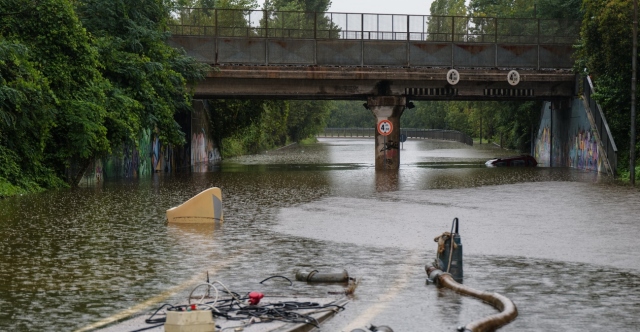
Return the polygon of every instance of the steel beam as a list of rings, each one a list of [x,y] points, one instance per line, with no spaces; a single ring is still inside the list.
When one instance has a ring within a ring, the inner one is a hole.
[[[372,95],[387,94],[378,92],[376,87],[382,80],[390,83],[390,95],[407,97],[412,100],[549,100],[562,99],[575,96],[575,75],[569,71],[545,71],[529,70],[520,72],[520,83],[512,87],[507,81],[507,70],[487,69],[459,69],[460,81],[455,85],[450,85],[446,79],[447,68],[363,67],[307,66],[234,66],[216,66],[208,75],[207,79],[193,86],[196,98],[254,98],[277,99],[342,99],[363,100]]]

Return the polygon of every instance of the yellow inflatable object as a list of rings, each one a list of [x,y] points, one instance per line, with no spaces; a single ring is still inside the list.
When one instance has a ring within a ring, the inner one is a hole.
[[[193,197],[182,204],[167,210],[166,214],[169,223],[209,223],[222,222],[223,220],[221,189],[216,187],[213,187],[206,190]]]

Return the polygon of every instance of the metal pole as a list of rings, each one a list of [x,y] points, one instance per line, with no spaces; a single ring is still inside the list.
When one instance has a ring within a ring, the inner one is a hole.
[[[455,32],[455,19],[452,15],[451,20],[451,29],[452,27],[451,35],[452,33],[451,42],[451,68],[454,68],[454,50]]]
[[[549,167],[553,167],[553,141],[554,137],[553,130],[553,114],[554,109],[553,102],[550,106],[550,123],[549,144]]]
[[[483,111],[480,111],[480,144],[482,144],[483,130]]]
[[[540,70],[540,19],[537,19],[537,70]]]
[[[360,54],[361,60],[360,62],[361,66],[364,66],[364,14],[361,14],[361,33],[362,37],[360,43]],[[348,15],[347,13],[347,17],[348,19]]]
[[[637,75],[636,71],[637,61],[637,27],[638,29],[637,15],[638,9],[637,4],[637,0],[634,0],[633,34],[632,76],[631,95],[631,131],[630,154],[630,181],[631,185],[635,185],[635,163],[636,155],[635,151],[636,137],[636,89]]]
[[[387,146],[386,143],[386,137],[388,136],[383,136],[384,138],[384,169],[386,169],[387,165],[387,161],[386,163],[387,157],[386,159],[387,155],[386,146]]]

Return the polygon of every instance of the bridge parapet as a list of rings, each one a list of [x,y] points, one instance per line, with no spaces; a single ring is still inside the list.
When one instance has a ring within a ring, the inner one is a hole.
[[[274,65],[349,66],[449,67],[454,68],[514,68],[540,70],[547,69],[570,69],[573,65],[573,44],[578,39],[580,22],[568,20],[516,19],[508,18],[413,15],[298,12],[277,12],[261,10],[232,10],[197,8],[184,8],[175,13],[176,20],[168,27],[173,35],[169,41],[173,46],[185,48],[189,54],[201,61],[212,64]]]
[[[513,18],[393,14],[277,11],[201,8],[182,8],[174,13],[175,18],[168,26],[173,35],[192,35],[228,37],[315,39],[386,40],[405,40],[449,42],[506,43],[525,44],[535,43],[556,44],[573,44],[579,36],[581,21],[562,19]]]

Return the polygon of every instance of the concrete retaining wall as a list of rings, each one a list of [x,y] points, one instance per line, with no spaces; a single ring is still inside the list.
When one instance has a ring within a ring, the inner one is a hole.
[[[540,125],[535,142],[534,155],[541,167],[569,167],[606,173],[604,163],[606,156],[603,151],[588,116],[582,100],[576,97],[568,107],[553,107],[551,102],[544,102]]]
[[[120,153],[115,153],[103,159],[96,159],[86,171],[79,185],[94,185],[101,182],[106,178],[150,178],[154,173],[167,172],[167,173],[184,171],[205,172],[214,164],[221,160],[221,156],[211,137],[209,119],[208,104],[203,100],[193,100],[194,113],[175,116],[176,120],[181,126],[186,135],[186,144],[181,147],[175,147],[163,144],[159,139],[158,133],[148,129],[142,131],[139,135],[137,146],[133,142],[122,147]]]

